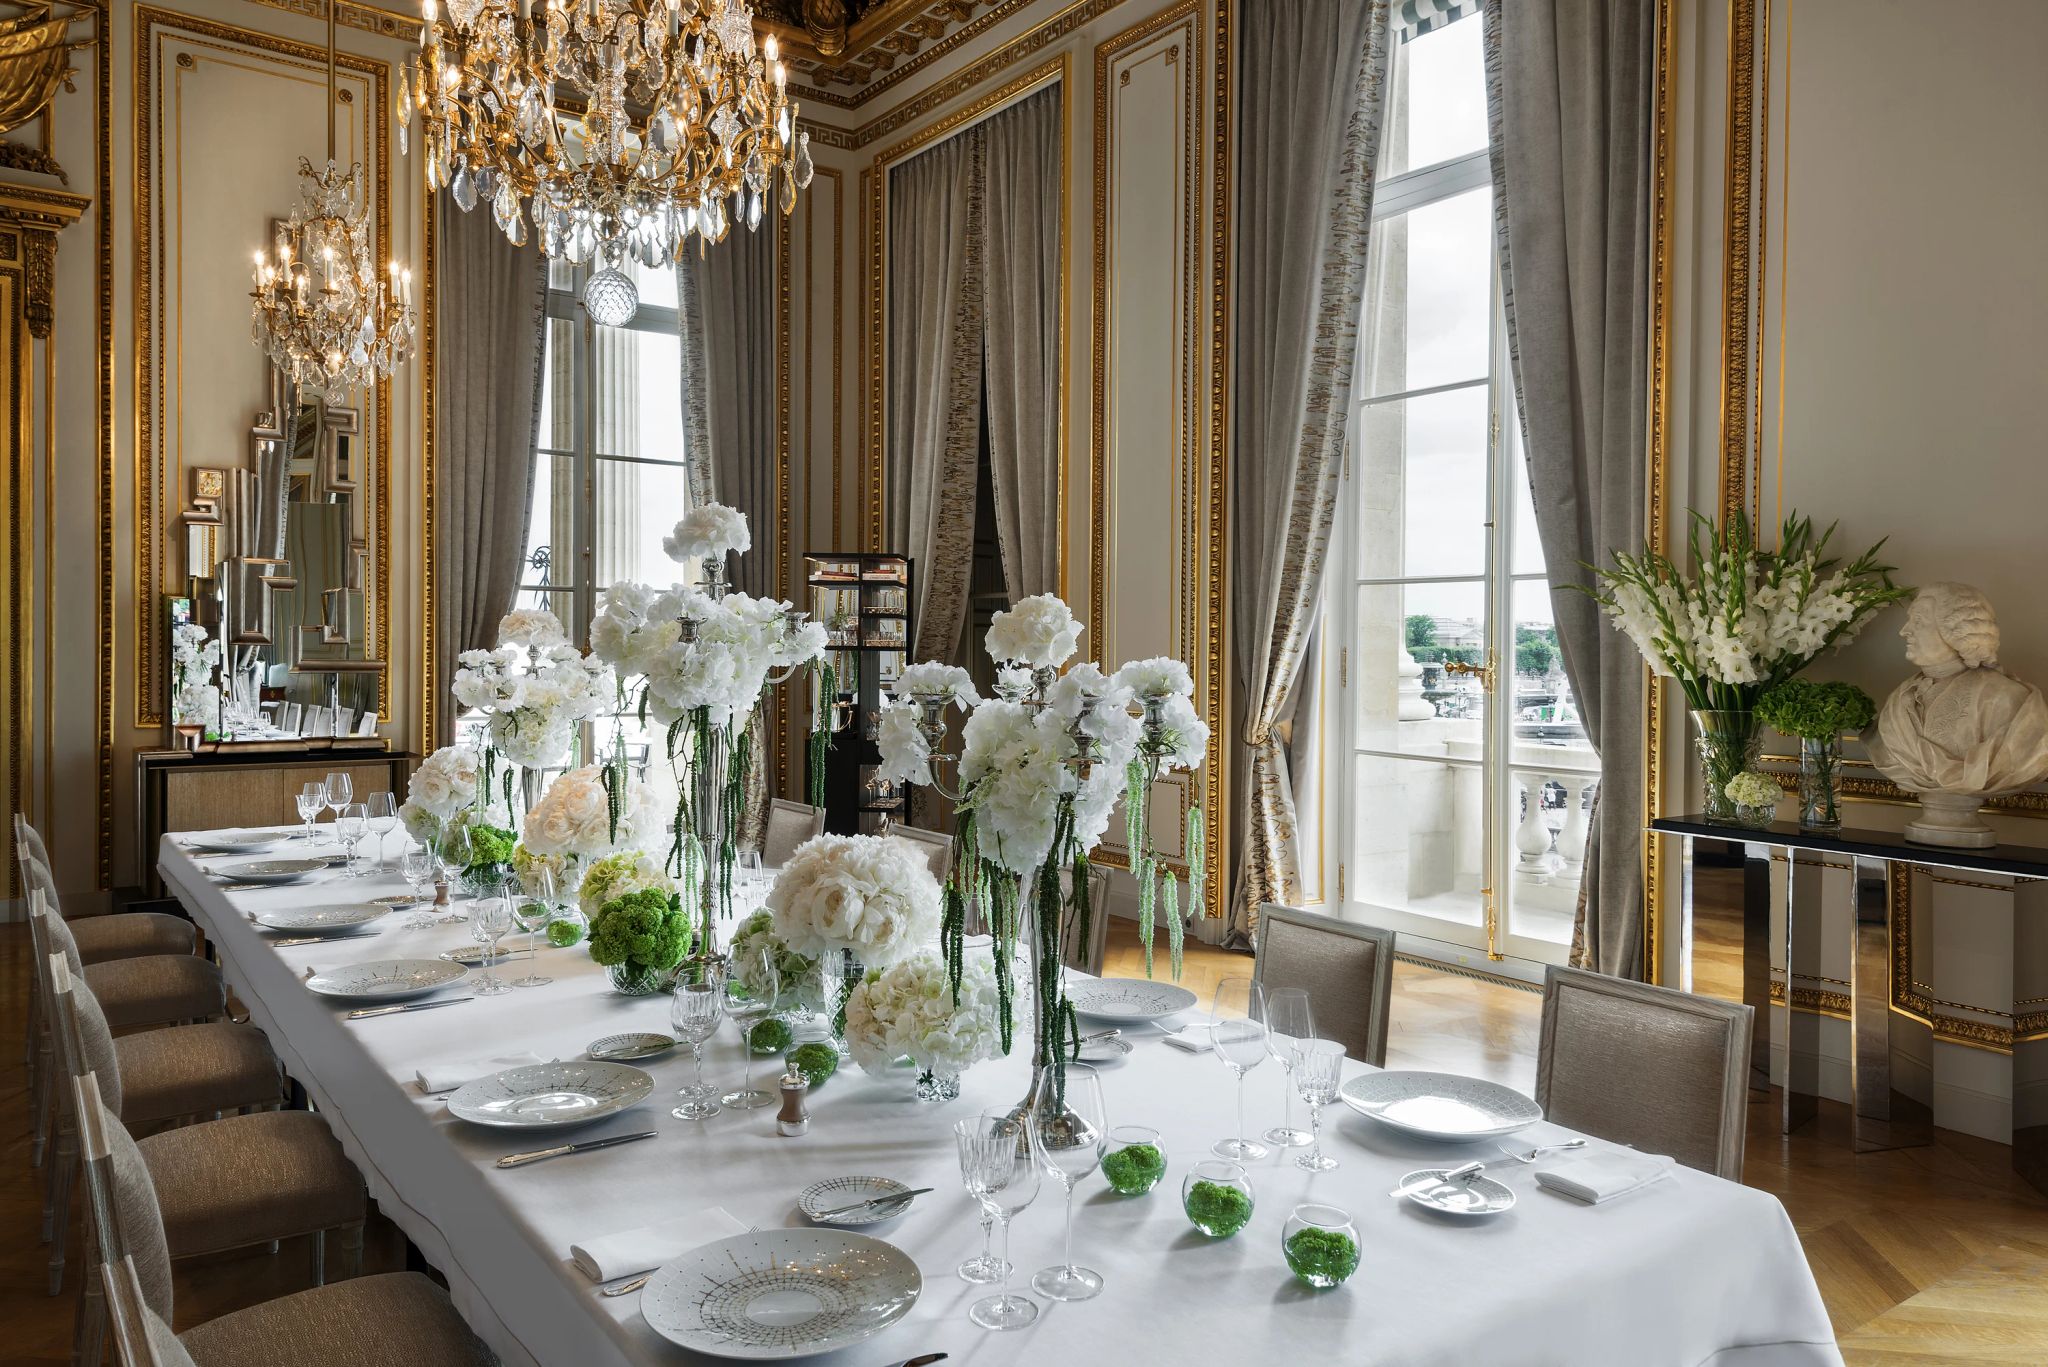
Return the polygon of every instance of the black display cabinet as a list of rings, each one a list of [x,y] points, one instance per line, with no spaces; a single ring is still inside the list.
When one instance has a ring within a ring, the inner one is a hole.
[[[805,582],[811,619],[827,628],[827,658],[833,668],[834,697],[820,701],[833,707],[835,732],[825,762],[826,829],[843,834],[873,833],[888,820],[906,819],[909,786],[881,780],[874,725],[883,699],[907,663],[911,639],[914,563],[910,557],[889,553],[813,552],[805,556]]]

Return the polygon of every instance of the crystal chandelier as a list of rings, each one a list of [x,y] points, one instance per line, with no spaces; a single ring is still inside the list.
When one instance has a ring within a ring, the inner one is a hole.
[[[300,158],[301,202],[277,232],[272,255],[259,251],[255,256],[253,338],[295,385],[337,398],[388,377],[411,353],[414,335],[410,272],[391,261],[384,279],[375,268],[362,169],[352,162],[345,171],[335,159],[335,5],[328,5],[327,162],[318,173],[307,159]]]
[[[651,268],[679,258],[692,232],[704,243],[721,241],[735,222],[758,228],[773,194],[786,215],[813,175],[807,133],[800,132],[773,36],[757,51],[746,0],[445,0],[424,0],[421,51],[399,75],[394,116],[402,150],[416,108],[428,187],[445,187],[465,212],[487,201],[498,226],[515,245],[527,241],[529,218],[545,255],[579,264],[596,258],[603,266],[586,289],[586,306],[599,322],[624,323],[637,308],[637,291],[622,268],[629,257]]]

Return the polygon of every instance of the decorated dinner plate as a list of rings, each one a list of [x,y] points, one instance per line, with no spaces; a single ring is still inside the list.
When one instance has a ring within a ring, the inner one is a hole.
[[[276,909],[260,913],[255,918],[257,925],[269,930],[338,933],[367,930],[389,913],[389,908],[372,904],[327,904]]]
[[[585,1052],[590,1058],[611,1061],[621,1061],[655,1057],[670,1052],[679,1045],[680,1040],[665,1034],[638,1032],[629,1032],[601,1037],[588,1045]]]
[[[268,852],[282,847],[293,839],[292,834],[270,831],[227,831],[183,837],[187,847],[193,850],[210,853],[233,854],[255,854]]]
[[[806,1217],[821,1224],[844,1226],[866,1225],[895,1218],[908,1208],[905,1201],[893,1201],[834,1216],[825,1213],[862,1202],[903,1196],[912,1189],[900,1182],[879,1176],[845,1176],[820,1181],[804,1189],[798,1197],[799,1208]]]
[[[1068,995],[1077,1014],[1115,1022],[1137,1022],[1156,1021],[1193,1007],[1198,999],[1193,992],[1176,984],[1145,979],[1107,978],[1076,981],[1069,985]]]
[[[398,1001],[423,996],[466,976],[468,968],[436,959],[388,959],[354,964],[315,974],[306,980],[305,986],[317,995],[371,1002]]]
[[[615,1114],[643,1100],[654,1088],[651,1074],[625,1064],[587,1060],[573,1060],[516,1067],[468,1083],[447,1097],[448,1110],[459,1119],[484,1126],[523,1130],[564,1128],[583,1124]]]
[[[922,1279],[914,1260],[891,1244],[846,1230],[816,1227],[768,1229],[732,1236],[693,1248],[653,1274],[641,1294],[641,1311],[649,1326],[669,1341],[707,1356],[746,1360],[788,1360],[823,1353],[866,1340],[909,1314],[922,1290]]]
[[[1359,1075],[1345,1083],[1339,1093],[1340,1099],[1353,1109],[1389,1127],[1411,1135],[1444,1142],[1469,1142],[1509,1135],[1543,1118],[1541,1108],[1529,1097],[1493,1082],[1454,1074],[1418,1071],[1394,1070]]]
[[[1443,1181],[1409,1192],[1406,1198],[1415,1204],[1443,1214],[1463,1218],[1482,1217],[1502,1213],[1512,1208],[1516,1202],[1515,1192],[1504,1184],[1482,1175],[1467,1178],[1455,1183]],[[1431,1177],[1442,1179],[1448,1175],[1449,1169],[1429,1168],[1410,1172],[1401,1178],[1400,1187],[1406,1187]]]
[[[1133,1052],[1134,1047],[1132,1043],[1119,1037],[1104,1039],[1084,1040],[1076,1057],[1079,1062],[1095,1065],[1113,1064],[1119,1062]]]
[[[329,860],[323,857],[308,858],[247,859],[209,869],[213,876],[235,883],[267,885],[280,885],[294,883],[329,867]]]

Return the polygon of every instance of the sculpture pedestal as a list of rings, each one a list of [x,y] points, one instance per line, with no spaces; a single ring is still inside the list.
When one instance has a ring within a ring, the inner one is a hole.
[[[1954,848],[1980,849],[1997,845],[1997,834],[1977,816],[1986,795],[1973,794],[1919,793],[1920,814],[1904,828],[1904,836],[1910,842]]]

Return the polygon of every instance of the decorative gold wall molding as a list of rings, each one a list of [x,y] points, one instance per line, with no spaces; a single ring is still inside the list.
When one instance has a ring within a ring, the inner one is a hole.
[[[790,214],[776,214],[776,389],[777,395],[775,533],[775,597],[786,600],[793,599],[790,578],[792,524],[790,516],[792,281],[794,266],[791,248],[792,227]],[[776,794],[788,794],[788,749],[789,689],[773,689],[772,728],[773,783]]]
[[[437,679],[438,457],[437,398],[438,334],[436,266],[438,254],[437,195],[421,194],[425,257],[419,318],[422,384],[421,423],[421,584],[420,607],[422,654],[419,703],[421,754],[430,753],[442,743]]]
[[[417,17],[398,13],[372,5],[353,3],[349,0],[341,0],[336,14],[337,25],[417,44],[422,34],[423,24]],[[328,11],[326,0],[251,0],[251,2],[275,9],[298,14],[324,22]]]
[[[1723,222],[1724,235],[1719,500],[1722,520],[1750,513],[1753,493],[1750,470],[1748,410],[1751,402],[1752,308],[1752,198],[1754,163],[1754,118],[1757,82],[1755,27],[1757,0],[1728,0],[1727,106],[1724,145],[1725,164]]]
[[[1657,0],[1656,89],[1651,235],[1650,397],[1647,419],[1646,535],[1654,549],[1667,551],[1670,538],[1670,420],[1673,262],[1672,174],[1675,166],[1676,106],[1674,0]],[[1665,716],[1670,700],[1666,683],[1645,666],[1644,764],[1644,827],[1663,814]],[[1643,838],[1643,979],[1654,984],[1663,982],[1664,915],[1662,891],[1665,839],[1648,833]]]
[[[845,210],[843,173],[836,169],[818,166],[815,173],[832,183],[831,324],[832,365],[831,369],[830,434],[832,498],[828,544],[839,547],[843,530],[844,487],[843,372],[844,227]],[[815,284],[808,284],[805,299],[805,334],[807,341],[814,336],[811,305],[816,296]],[[806,259],[814,270],[816,257],[808,241],[817,217],[814,199],[812,210],[806,217]]]
[[[29,234],[45,232],[0,215],[0,405],[6,420],[0,430],[0,560],[5,576],[0,595],[9,640],[0,645],[0,738],[7,748],[5,786],[0,802],[8,814],[25,813],[30,783],[29,760],[33,710],[34,579],[33,536],[35,350],[27,314],[29,287]],[[10,899],[19,895],[17,862],[11,859],[0,879],[0,891]]]
[[[2002,1054],[2010,1054],[2016,1040],[2039,1038],[2048,1030],[2048,1011],[2021,1012],[2023,1005],[2043,1005],[2037,1001],[2016,999],[2010,1011],[1936,997],[1930,986],[1917,980],[1913,968],[1914,915],[1915,903],[1912,888],[1915,875],[1929,876],[1937,881],[1989,890],[2008,891],[2005,887],[1943,875],[1933,875],[1921,865],[1906,865],[1900,875],[1889,879],[1893,933],[1891,987],[1891,1008],[1931,1026],[1936,1039]],[[1953,1011],[1968,1011],[1972,1016],[1956,1016]]]
[[[1841,768],[1869,771],[1855,774],[1838,774],[1837,787],[1839,796],[1845,801],[1905,807],[1918,806],[1917,796],[1882,777],[1868,760],[1846,758],[1840,761]],[[1984,809],[2000,815],[2035,819],[2048,818],[2048,791],[2023,791],[1987,797]],[[1789,794],[1797,795],[1799,755],[1769,751],[1761,756],[1764,762],[1792,766],[1789,770],[1771,770],[1781,789]]]
[[[1228,711],[1235,689],[1226,649],[1228,621],[1228,414],[1230,338],[1229,296],[1232,206],[1231,195],[1232,108],[1237,0],[1214,0],[1211,43],[1213,139],[1212,143],[1210,425],[1209,464],[1207,718],[1213,744],[1204,768],[1206,780],[1205,867],[1209,870],[1208,903],[1213,915],[1227,916],[1226,850],[1233,823],[1227,803],[1225,781],[1230,761]]]
[[[134,482],[135,500],[135,726],[161,726],[165,660],[160,595],[174,587],[164,581],[166,557],[159,526],[163,498],[174,483],[165,465],[167,432],[157,430],[158,377],[166,373],[166,339],[154,275],[164,236],[156,217],[155,155],[165,86],[158,78],[157,50],[160,34],[237,59],[268,53],[280,68],[325,73],[326,48],[141,4],[135,8],[134,67],[134,273],[136,345]],[[379,385],[376,394],[376,431],[368,453],[368,467],[375,481],[374,507],[376,657],[389,660],[389,590],[391,453],[390,386]],[[390,170],[388,148],[389,62],[345,52],[338,55],[338,68],[362,77],[373,91],[364,130],[372,145],[377,258],[390,259]],[[388,710],[388,669],[379,673],[378,710]]]
[[[115,627],[117,611],[115,557],[116,462],[114,420],[115,350],[113,283],[111,43],[102,43],[94,55],[95,145],[95,325],[98,590],[96,616],[98,662],[95,732],[97,890],[106,891],[112,884],[114,805],[113,774],[116,658]],[[106,0],[93,0],[99,10],[100,33],[109,33]]]

